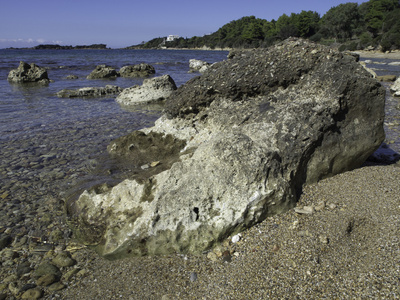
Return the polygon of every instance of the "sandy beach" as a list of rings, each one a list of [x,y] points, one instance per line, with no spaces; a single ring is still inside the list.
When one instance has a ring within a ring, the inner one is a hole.
[[[394,51],[386,53],[385,53],[378,51],[354,51],[354,52],[359,54],[361,58],[380,58],[387,59],[400,60],[400,51],[398,50],[394,50]]]
[[[241,240],[235,244],[228,240],[212,252],[217,257],[214,262],[209,254],[198,256],[174,255],[163,257],[144,257],[113,261],[108,261],[98,257],[90,251],[82,250],[75,253],[85,265],[86,276],[72,282],[68,288],[60,292],[61,298],[66,299],[260,299],[397,299],[400,295],[399,267],[400,253],[399,231],[400,227],[400,167],[396,164],[384,166],[367,166],[335,176],[305,188],[297,207],[313,207],[313,214],[299,214],[293,209],[284,214],[273,217],[242,233]]]

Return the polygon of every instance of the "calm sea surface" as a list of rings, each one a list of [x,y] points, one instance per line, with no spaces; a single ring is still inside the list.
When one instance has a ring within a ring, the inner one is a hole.
[[[58,99],[55,94],[59,91],[66,88],[75,89],[90,86],[104,86],[108,84],[117,85],[124,88],[143,83],[141,79],[118,78],[114,80],[87,80],[86,76],[100,64],[105,64],[120,70],[122,66],[137,64],[144,62],[153,65],[156,69],[156,76],[168,74],[173,78],[178,86],[198,74],[188,73],[189,67],[189,59],[195,58],[212,63],[226,59],[227,52],[214,51],[126,50],[0,50],[0,133],[1,141],[31,131],[38,134],[42,129],[57,126],[61,123],[69,124],[94,118],[114,118],[121,114],[126,114],[112,98],[88,99]],[[49,77],[54,82],[45,87],[27,87],[9,84],[6,79],[10,70],[18,67],[20,61],[31,63],[47,68]],[[76,75],[80,78],[76,80],[68,80],[64,78],[68,75]],[[135,118],[135,113],[130,113],[132,118]]]

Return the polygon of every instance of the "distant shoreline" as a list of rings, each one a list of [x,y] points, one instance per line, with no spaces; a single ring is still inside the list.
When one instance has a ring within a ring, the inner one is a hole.
[[[360,57],[365,58],[374,58],[393,59],[400,60],[400,50],[395,50],[391,52],[386,52],[372,51],[368,51],[361,50],[357,51],[353,51],[353,53],[356,53],[360,55]]]

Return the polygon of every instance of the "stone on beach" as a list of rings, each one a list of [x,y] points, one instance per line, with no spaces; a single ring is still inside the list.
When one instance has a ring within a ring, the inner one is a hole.
[[[10,71],[7,78],[9,82],[14,83],[29,83],[48,84],[50,81],[48,77],[47,70],[44,68],[40,67],[33,63],[32,64],[28,64],[22,61],[21,61],[18,68]]]
[[[164,75],[162,76],[144,80],[141,86],[137,85],[124,89],[124,91],[117,96],[116,100],[117,102],[124,105],[133,105],[146,103],[157,102],[165,99],[169,97],[172,92],[177,88],[175,83],[173,79],[168,75]]]
[[[155,126],[141,131],[147,136],[152,135],[155,144],[161,144],[168,137],[181,145],[180,157],[169,168],[154,172],[146,178],[137,174],[101,194],[94,189],[86,191],[76,200],[67,202],[67,207],[78,237],[86,244],[94,246],[100,254],[112,258],[134,255],[161,254],[176,252],[200,253],[229,236],[262,221],[268,216],[285,211],[294,206],[304,185],[358,167],[377,149],[384,139],[383,125],[385,90],[352,56],[299,39],[291,39],[267,49],[237,52],[229,60],[213,65],[203,76],[194,78],[174,92],[167,100],[165,110],[166,114],[156,121]],[[132,148],[130,143],[112,143],[110,145],[125,145],[125,152]],[[132,143],[136,153],[149,151]],[[162,166],[165,158],[151,157],[151,161],[160,161]],[[153,151],[157,156],[157,146]]]

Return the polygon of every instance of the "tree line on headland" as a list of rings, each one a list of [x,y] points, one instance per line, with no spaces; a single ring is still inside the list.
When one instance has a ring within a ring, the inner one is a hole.
[[[400,48],[400,0],[370,0],[359,5],[351,2],[333,7],[321,17],[316,11],[303,11],[299,13],[283,14],[276,20],[269,21],[251,16],[247,16],[224,25],[214,33],[200,37],[196,36],[189,38],[178,38],[168,42],[164,36],[127,48],[200,48],[205,47],[213,49],[222,48],[245,48],[266,47],[289,37],[299,37],[309,39],[313,41],[329,45],[334,44],[340,44],[340,50],[353,50],[364,49],[370,46],[386,51]]]

